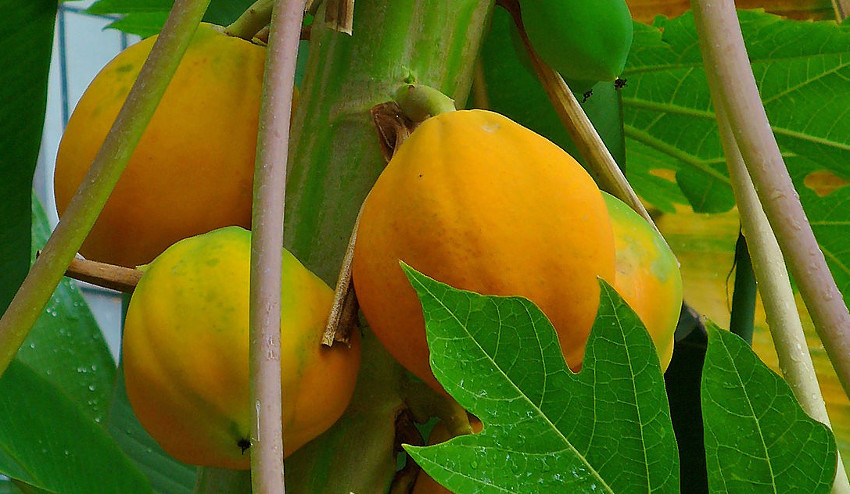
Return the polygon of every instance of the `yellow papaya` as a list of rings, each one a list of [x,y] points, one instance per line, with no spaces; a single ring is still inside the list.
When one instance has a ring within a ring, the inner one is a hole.
[[[616,256],[616,272],[612,285],[642,320],[652,339],[659,357],[662,370],[666,370],[672,357],[675,331],[678,321],[683,300],[682,280],[677,259],[658,232],[630,207],[615,197],[603,192],[613,227]]]
[[[224,35],[217,26],[201,24],[126,168],[80,252],[89,259],[132,267],[149,262],[166,248],[181,239],[230,224],[250,228],[255,152],[266,49],[242,39]],[[155,36],[128,47],[100,71],[78,102],[62,137],[57,155],[54,182],[57,208],[61,217],[83,179],[114,121],[155,41]]]
[[[605,202],[593,180],[573,158],[548,140],[498,114],[480,109],[442,113],[423,122],[402,144],[369,193],[363,205],[352,261],[352,278],[361,309],[372,330],[400,363],[435,389],[442,390],[430,370],[422,311],[415,293],[398,264],[400,259],[423,273],[455,287],[492,295],[521,295],[538,304],[557,330],[565,359],[572,369],[579,369],[599,301],[598,276],[613,280],[615,263],[614,238]]]
[[[248,321],[250,254],[250,232],[238,227],[227,227],[176,242],[147,266],[128,306],[122,345],[125,384],[130,404],[143,426],[165,451],[182,462],[197,465],[236,469],[248,469],[252,410],[249,388]],[[353,392],[360,358],[359,335],[353,332],[351,348],[321,346],[321,335],[331,308],[334,292],[285,250],[282,272],[281,351],[284,451],[287,456],[329,428],[343,412]]]

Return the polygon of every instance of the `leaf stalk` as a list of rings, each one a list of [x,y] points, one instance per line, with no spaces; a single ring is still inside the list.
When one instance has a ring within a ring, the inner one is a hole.
[[[811,358],[781,250],[762,207],[732,132],[724,111],[720,108],[717,113],[718,123],[733,189],[751,256],[753,273],[758,283],[770,331],[779,361],[780,369],[802,408],[809,416],[831,428],[830,422]],[[850,493],[850,485],[839,453],[836,473],[832,493]],[[709,74],[709,84],[713,87],[716,82],[713,76]]]
[[[712,98],[716,111],[724,113],[765,212],[791,273],[797,281],[803,298],[833,366],[846,393],[850,394],[850,315],[815,238],[793,185],[767,118],[746,52],[733,0],[691,0],[702,52],[706,69],[716,81],[711,87]]]
[[[252,483],[255,492],[275,494],[285,492],[284,479],[284,449],[282,428],[281,347],[281,284],[285,193],[295,68],[300,31],[305,4],[304,0],[277,0],[272,13],[259,126],[255,169],[252,226],[252,246],[250,286],[249,347],[253,424],[251,454]]]

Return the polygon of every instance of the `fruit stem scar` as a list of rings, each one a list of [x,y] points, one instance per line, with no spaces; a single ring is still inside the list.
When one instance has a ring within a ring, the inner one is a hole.
[[[249,439],[245,438],[242,438],[237,441],[237,445],[240,449],[242,454],[244,455],[247,450],[251,447],[251,443]]]

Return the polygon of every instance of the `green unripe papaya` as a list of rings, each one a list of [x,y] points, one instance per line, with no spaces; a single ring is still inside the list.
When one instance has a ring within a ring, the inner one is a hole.
[[[518,59],[522,65],[532,76],[537,77],[536,71],[526,49],[516,25],[511,20],[509,27],[511,42]],[[596,81],[579,81],[568,79],[565,81],[575,96],[581,100],[584,94],[591,90]]]
[[[542,59],[565,78],[582,81],[610,81],[616,79],[623,70],[633,37],[633,26],[629,8],[624,0],[520,0],[523,24],[531,43]]]

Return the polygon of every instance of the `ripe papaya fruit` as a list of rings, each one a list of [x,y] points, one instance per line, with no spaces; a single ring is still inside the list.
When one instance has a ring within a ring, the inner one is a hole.
[[[613,232],[605,202],[593,180],[573,158],[546,139],[500,115],[483,109],[442,113],[423,122],[399,148],[364,201],[352,260],[352,277],[360,307],[371,328],[393,356],[409,370],[437,390],[442,390],[431,372],[422,313],[417,296],[399,266],[399,260],[436,279],[456,287],[492,295],[521,295],[538,304],[556,328],[567,363],[574,369],[579,368],[600,297],[597,276],[613,280],[615,261]]]
[[[248,321],[250,254],[250,232],[238,227],[227,227],[177,242],[149,264],[133,294],[127,312],[123,338],[124,378],[129,402],[143,426],[168,454],[188,464],[236,469],[248,469],[252,418],[249,385],[249,348]],[[285,250],[282,271],[281,357],[284,451],[288,455],[329,428],[343,414],[353,392],[360,359],[359,334],[353,331],[351,347],[322,347],[321,334],[332,306],[333,291]]]
[[[677,259],[658,232],[626,204],[613,196],[603,192],[613,227],[616,252],[616,272],[612,285],[642,320],[652,338],[663,370],[667,368],[672,357],[675,331],[680,314],[683,298],[682,280]]]
[[[587,81],[585,85],[590,86],[599,81],[613,81],[622,73],[631,46],[633,35],[633,23],[628,6],[624,0],[569,1],[565,0],[520,0],[522,21],[530,42],[542,59],[565,78],[575,81]],[[577,87],[583,84],[574,81]]]
[[[122,176],[80,251],[86,258],[131,267],[147,263],[177,240],[228,225],[250,228],[255,150],[266,49],[242,39],[224,35],[217,26],[201,24]],[[57,208],[61,216],[82,181],[149,53],[156,37],[151,37],[127,48],[102,69],[87,89],[74,110],[60,142],[54,179]]]

